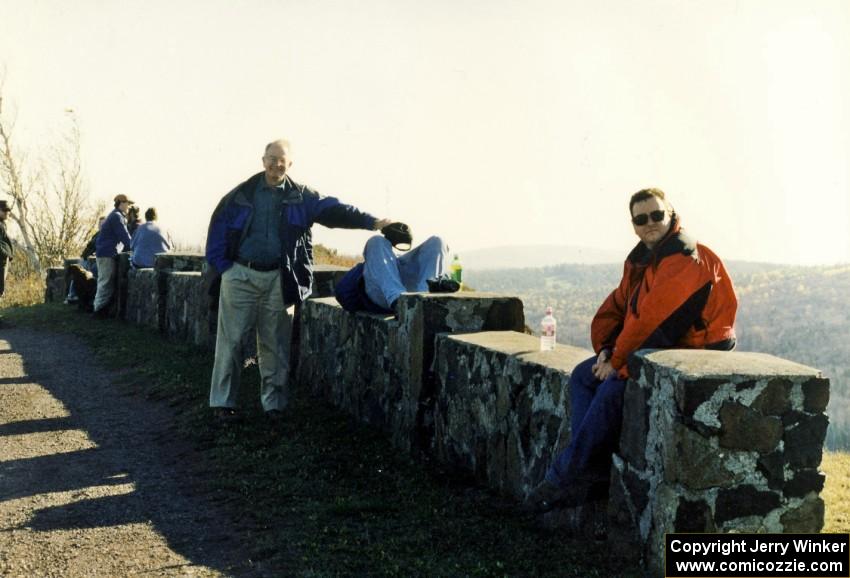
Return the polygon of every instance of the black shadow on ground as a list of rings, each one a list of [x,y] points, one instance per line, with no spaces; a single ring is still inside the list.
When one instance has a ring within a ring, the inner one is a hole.
[[[55,357],[44,351],[45,334],[17,328],[4,335],[13,352],[23,355],[24,367],[30,381],[39,384],[66,407],[71,416],[57,420],[64,428],[84,430],[96,448],[0,463],[0,500],[60,491],[79,491],[80,499],[69,504],[37,510],[24,525],[38,531],[99,527],[141,522],[150,523],[171,549],[197,566],[205,566],[234,576],[254,576],[259,572],[245,558],[239,530],[206,493],[198,491],[199,477],[190,452],[169,430],[171,424],[167,408],[126,392],[114,384],[90,379],[85,375],[69,375],[56,366]],[[8,424],[2,431],[6,434],[56,430],[48,420],[36,420]],[[133,483],[135,490],[126,494],[88,498],[84,490],[93,486]],[[78,351],[70,359],[91,358],[89,351]],[[8,382],[20,382],[23,378],[14,378]],[[74,338],[57,336],[61,340]]]

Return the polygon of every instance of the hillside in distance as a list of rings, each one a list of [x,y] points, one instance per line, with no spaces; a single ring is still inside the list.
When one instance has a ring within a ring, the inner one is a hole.
[[[831,381],[831,395],[828,412],[831,419],[826,442],[831,449],[850,449],[850,306],[850,265],[807,267],[731,261],[726,264],[736,288],[739,304],[736,326],[739,351],[757,351],[771,354],[817,368]],[[598,307],[619,281],[622,270],[622,263],[590,265],[568,264],[538,268],[487,270],[475,270],[465,265],[465,282],[478,290],[517,295],[523,300],[527,325],[536,331],[547,306],[552,306],[558,323],[557,341],[590,349],[589,334],[590,322]]]
[[[565,245],[530,245],[526,246],[506,246],[467,251],[460,253],[460,258],[464,268],[479,271],[486,270],[512,268],[535,268],[551,266],[565,263],[582,264],[613,263],[622,262],[622,253],[609,250]]]

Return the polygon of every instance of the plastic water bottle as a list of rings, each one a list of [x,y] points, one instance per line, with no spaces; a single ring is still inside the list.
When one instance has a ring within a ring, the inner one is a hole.
[[[556,321],[552,314],[553,313],[552,306],[546,308],[545,315],[541,322],[541,328],[540,347],[541,351],[555,350],[556,336]]]
[[[462,266],[460,262],[458,254],[454,254],[453,260],[450,266],[450,274],[452,279],[462,285]]]

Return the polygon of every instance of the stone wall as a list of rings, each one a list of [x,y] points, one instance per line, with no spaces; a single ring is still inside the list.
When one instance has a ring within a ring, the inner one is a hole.
[[[554,456],[567,444],[571,433],[568,378],[575,365],[592,354],[588,351],[559,345],[554,351],[540,352],[538,339],[524,334],[523,304],[516,297],[472,292],[449,294],[405,294],[399,299],[399,317],[345,312],[330,296],[345,268],[316,267],[315,299],[308,300],[296,312],[293,351],[299,383],[367,423],[384,430],[399,449],[425,453],[447,465],[474,475],[481,483],[520,500],[539,482]],[[660,573],[664,532],[818,532],[823,525],[822,474],[818,471],[826,429],[829,383],[817,370],[763,354],[672,350],[638,352],[630,361],[631,380],[627,381],[620,451],[614,456],[608,511],[611,553],[642,561],[654,574]],[[154,269],[129,270],[119,267],[123,280],[114,311],[129,321],[154,327],[169,338],[214,347],[216,311],[210,288],[213,278],[200,255],[159,255]],[[62,301],[66,293],[64,275],[60,269],[47,277],[46,300]]]
[[[438,340],[436,370],[440,382],[435,412],[435,455],[440,461],[471,472],[484,484],[522,500],[542,478],[552,459],[569,441],[571,432],[569,390],[569,379],[574,366],[593,355],[591,351],[559,344],[554,351],[539,351],[539,338],[517,332],[483,332],[474,334],[441,336]]]
[[[630,378],[626,387],[620,453],[615,456],[610,501],[612,544],[624,550],[621,555],[642,558],[655,573],[661,572],[665,532],[819,532],[823,524],[824,504],[819,496],[825,477],[818,471],[828,422],[825,412],[829,396],[829,383],[817,370],[765,354],[705,351],[669,350],[637,353],[630,361]]]
[[[493,330],[522,330],[524,322],[521,302],[515,297],[478,293],[463,294],[403,294],[399,301],[399,318],[359,312],[347,313],[332,298],[307,301],[303,306],[298,373],[300,383],[309,384],[314,394],[322,395],[363,421],[373,424],[387,432],[397,446],[405,449],[427,450],[433,444],[435,403],[439,393],[439,385],[433,370],[437,334]]]
[[[66,269],[62,267],[51,267],[46,270],[45,277],[45,289],[44,298],[45,302],[62,302],[66,298],[68,289],[68,281],[66,281]]]
[[[128,291],[126,313],[126,319],[131,322],[148,326],[154,329],[159,329],[159,302],[160,292],[158,284],[158,276],[156,270],[149,268],[143,269],[131,269],[128,273]]]

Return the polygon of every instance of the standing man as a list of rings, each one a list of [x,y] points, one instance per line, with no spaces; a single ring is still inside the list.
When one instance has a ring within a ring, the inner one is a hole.
[[[108,312],[108,307],[114,294],[116,282],[116,257],[119,252],[130,247],[131,238],[127,229],[126,215],[129,208],[133,203],[125,194],[119,194],[114,197],[114,210],[108,214],[102,224],[96,240],[96,259],[98,271],[97,290],[93,307],[94,314],[99,317],[105,317]]]
[[[242,338],[252,327],[256,327],[258,362],[261,379],[261,402],[268,418],[279,419],[288,402],[289,349],[292,320],[287,308],[306,299],[312,290],[312,224],[318,223],[328,227],[376,230],[390,224],[390,220],[376,218],[332,197],[323,197],[314,191],[293,181],[286,173],[292,163],[288,140],[276,140],[267,145],[262,159],[264,170],[245,181],[222,198],[211,217],[206,244],[207,261],[221,277],[215,359],[211,382],[210,405],[219,421],[226,422],[238,419],[236,409],[241,363],[240,355]]]
[[[573,507],[606,497],[612,454],[617,449],[620,435],[625,381],[628,377],[627,360],[630,354],[640,349],[661,349],[674,348],[732,350],[736,344],[734,325],[737,301],[732,282],[721,261],[712,251],[686,234],[680,226],[679,218],[666,199],[663,191],[652,188],[639,191],[631,197],[629,206],[634,232],[641,239],[627,257],[621,282],[600,307],[591,324],[591,339],[596,355],[576,366],[570,380],[572,438],[569,445],[555,460],[543,480],[527,498],[528,505],[540,513],[558,506]]]
[[[0,298],[1,300],[5,289],[6,268],[7,262],[12,261],[13,251],[12,243],[7,233],[5,223],[11,210],[11,207],[6,200],[0,200]]]
[[[132,237],[131,248],[133,252],[132,263],[136,268],[149,268],[154,266],[156,253],[167,253],[173,248],[169,236],[164,233],[156,222],[158,216],[155,207],[149,207],[145,213],[145,223],[140,225]]]

